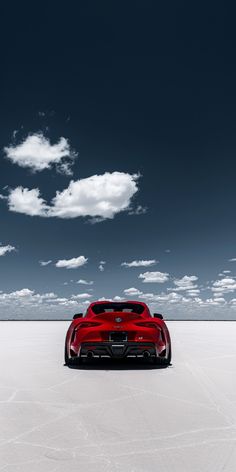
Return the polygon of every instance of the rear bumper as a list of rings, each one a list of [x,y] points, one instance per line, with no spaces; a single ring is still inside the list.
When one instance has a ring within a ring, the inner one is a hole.
[[[152,357],[156,357],[158,354],[154,343],[144,342],[141,343],[137,342],[87,342],[81,344],[80,350],[77,357],[104,358],[117,358]]]

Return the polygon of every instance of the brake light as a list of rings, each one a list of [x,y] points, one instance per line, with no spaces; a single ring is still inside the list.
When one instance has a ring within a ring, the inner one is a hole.
[[[86,328],[100,326],[101,324],[102,323],[94,322],[83,322],[79,324],[75,329],[75,331],[77,331],[83,328]]]
[[[134,323],[138,326],[150,328],[154,328],[160,331],[161,331],[161,328],[156,324],[152,322],[137,322],[139,323]]]

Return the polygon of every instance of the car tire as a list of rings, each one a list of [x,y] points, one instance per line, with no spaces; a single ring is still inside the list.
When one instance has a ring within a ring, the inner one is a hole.
[[[169,357],[165,358],[156,357],[154,358],[154,362],[156,365],[163,366],[167,366],[171,364],[172,353],[171,350],[171,346],[170,344],[168,356]]]
[[[67,344],[65,342],[65,348],[64,355],[65,365],[70,366],[78,365],[82,363],[82,359],[77,357],[75,358],[74,359],[69,357],[68,354],[67,348]]]
[[[68,355],[67,346],[66,342],[65,342],[64,357],[65,365],[70,365],[70,359]]]

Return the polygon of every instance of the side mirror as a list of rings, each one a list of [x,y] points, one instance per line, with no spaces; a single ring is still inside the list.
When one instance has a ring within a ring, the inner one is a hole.
[[[73,319],[75,319],[83,317],[83,313],[77,313],[79,314],[75,314],[73,317]]]
[[[154,313],[153,316],[155,318],[161,319],[162,320],[163,319],[163,315],[158,313]]]

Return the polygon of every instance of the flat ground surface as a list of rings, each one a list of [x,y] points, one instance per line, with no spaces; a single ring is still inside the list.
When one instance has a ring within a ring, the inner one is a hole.
[[[122,363],[100,362],[92,363],[82,368],[72,369],[63,365],[64,338],[69,322],[0,322],[0,470],[8,472],[71,472],[75,471],[96,472],[160,472],[164,471],[179,472],[235,472],[236,468],[236,322],[168,322],[173,342],[173,365],[163,369],[137,362]]]

